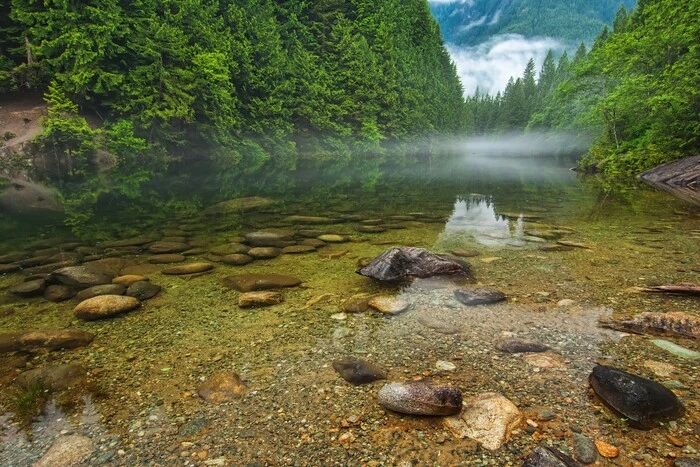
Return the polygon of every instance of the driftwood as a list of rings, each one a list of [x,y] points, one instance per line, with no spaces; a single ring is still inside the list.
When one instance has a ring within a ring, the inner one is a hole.
[[[662,286],[638,287],[633,290],[640,292],[653,293],[679,294],[680,295],[696,295],[700,296],[700,286],[690,285],[666,285]]]
[[[686,201],[695,204],[700,205],[700,156],[694,156],[664,164],[641,174],[640,179],[654,187]]]

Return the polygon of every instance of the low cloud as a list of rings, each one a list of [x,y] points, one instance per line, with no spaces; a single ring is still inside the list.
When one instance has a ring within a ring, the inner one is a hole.
[[[565,50],[565,45],[553,38],[528,38],[515,34],[495,36],[482,44],[471,47],[458,47],[449,43],[447,47],[457,67],[466,95],[473,95],[478,87],[482,93],[495,94],[505,88],[510,77],[515,76],[521,76],[526,65],[530,58],[535,58],[537,72],[540,68],[549,49],[556,53]]]

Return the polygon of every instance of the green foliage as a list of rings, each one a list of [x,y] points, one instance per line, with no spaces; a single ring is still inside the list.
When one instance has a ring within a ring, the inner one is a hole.
[[[29,426],[33,417],[41,414],[45,407],[51,394],[50,387],[40,379],[36,379],[25,385],[19,386],[15,386],[10,397],[10,407],[18,421],[24,426]]]

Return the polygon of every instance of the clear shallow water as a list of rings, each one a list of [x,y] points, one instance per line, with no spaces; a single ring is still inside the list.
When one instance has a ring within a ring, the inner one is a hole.
[[[549,159],[472,158],[449,167],[398,174],[368,190],[329,181],[303,185],[262,209],[206,216],[201,209],[179,216],[162,213],[138,214],[136,208],[110,212],[101,234],[116,239],[152,233],[157,237],[180,237],[202,251],[186,261],[212,261],[214,272],[198,277],[164,276],[144,248],[111,248],[85,243],[97,257],[122,258],[121,269],[144,274],[164,290],[138,310],[105,321],[83,322],[73,317],[74,300],[58,303],[38,299],[19,299],[4,291],[0,303],[0,325],[5,332],[71,327],[97,334],[89,347],[69,351],[4,357],[1,406],[12,411],[11,380],[25,368],[77,362],[89,370],[88,387],[65,413],[54,411],[35,423],[33,439],[27,439],[4,417],[0,457],[6,465],[23,465],[37,459],[63,429],[89,436],[98,445],[90,463],[112,465],[237,464],[304,465],[401,465],[402,461],[428,465],[518,465],[535,446],[543,443],[570,450],[572,427],[622,448],[617,465],[661,465],[671,453],[698,456],[698,364],[666,353],[642,336],[626,336],[597,328],[600,314],[625,316],[644,311],[684,311],[698,316],[698,299],[631,294],[628,287],[650,284],[698,282],[700,263],[700,215],[698,209],[643,187],[623,192],[606,191]],[[496,391],[511,399],[536,426],[523,424],[504,447],[494,452],[483,450],[473,441],[456,439],[439,419],[423,419],[387,413],[375,401],[381,382],[355,388],[341,379],[330,366],[331,360],[348,355],[361,356],[382,366],[394,382],[426,377],[461,388],[465,396]],[[417,281],[409,288],[388,287],[355,274],[357,267],[392,245],[419,246],[442,254],[459,249],[477,254],[468,260],[480,285],[498,288],[509,296],[508,303],[476,308],[460,306],[451,292],[460,285],[448,280]],[[679,382],[688,413],[679,421],[645,432],[631,429],[589,396],[585,377],[597,360],[649,377]],[[302,229],[345,235],[351,240],[301,255],[285,255],[236,267],[218,263],[209,251],[250,232],[265,229],[292,231],[295,241],[303,242]],[[283,304],[248,311],[237,306],[238,293],[220,285],[224,277],[245,272],[290,274],[304,281],[300,287],[283,290]],[[5,234],[3,253],[24,251],[30,256],[53,248],[73,254],[60,245],[76,240],[57,226],[19,225]],[[249,386],[241,401],[213,407],[195,396],[201,382],[221,370],[236,371]],[[346,304],[361,293],[399,296],[412,306],[399,316],[385,316],[376,312],[344,313]],[[531,339],[551,346],[546,359],[502,354],[494,349],[495,341],[508,335]],[[338,220],[313,226],[288,220],[289,216],[323,216]],[[0,277],[3,290],[23,280],[22,270]],[[671,364],[673,369],[666,378],[654,374],[652,362]],[[542,249],[558,240],[579,245],[568,251]],[[437,361],[452,362],[454,371],[437,369]],[[697,342],[680,339],[674,342],[698,350]],[[668,434],[683,440],[682,448],[669,444]],[[556,414],[552,421],[538,421],[544,411]],[[366,233],[367,226],[382,226],[382,232]]]

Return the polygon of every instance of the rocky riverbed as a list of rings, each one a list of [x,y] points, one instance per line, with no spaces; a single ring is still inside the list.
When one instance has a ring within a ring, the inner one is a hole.
[[[231,201],[140,236],[116,235],[113,241],[89,244],[56,234],[14,242],[0,256],[0,323],[2,330],[0,364],[0,464],[9,465],[285,465],[520,465],[539,447],[548,445],[583,462],[604,465],[682,465],[682,458],[700,459],[700,383],[697,339],[685,335],[660,337],[625,333],[599,327],[599,320],[625,321],[642,312],[680,312],[700,317],[697,297],[639,294],[630,287],[700,281],[700,216],[697,211],[671,212],[651,227],[635,212],[599,220],[581,219],[562,201],[491,213],[496,222],[457,203],[452,207],[437,202],[422,212],[399,210],[368,214],[328,206],[324,211],[257,198]],[[673,391],[686,408],[683,416],[638,430],[594,395],[587,378],[598,363],[657,381]],[[388,284],[354,273],[392,246],[418,247],[468,263],[475,278],[443,277]],[[386,383],[410,384],[416,380],[460,391],[465,409],[453,417],[405,415],[379,404],[379,393]],[[383,379],[356,385],[341,377],[334,362],[350,357],[366,360]],[[41,411],[22,420],[20,402],[38,388]],[[48,331],[75,332],[75,345],[56,340]],[[495,303],[473,304],[472,297],[493,297]]]

